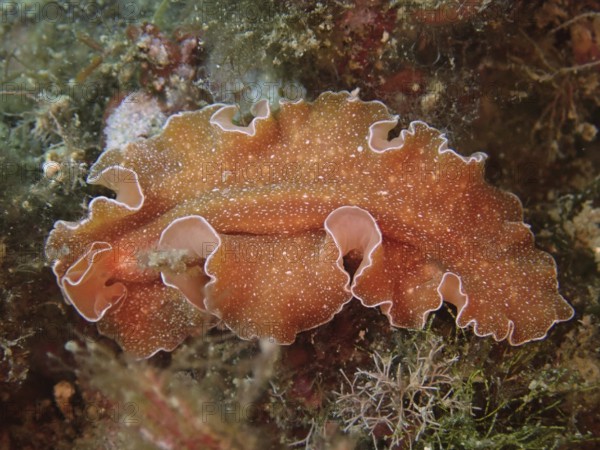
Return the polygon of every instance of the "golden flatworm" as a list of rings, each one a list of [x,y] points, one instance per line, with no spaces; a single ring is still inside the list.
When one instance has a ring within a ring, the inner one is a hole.
[[[473,325],[475,333],[516,344],[543,338],[554,323],[570,319],[574,311],[558,292],[555,263],[550,255],[535,248],[531,231],[522,221],[522,207],[517,197],[486,184],[483,175],[485,154],[478,153],[466,158],[449,149],[444,135],[422,122],[415,122],[390,141],[387,135],[398,121],[381,102],[363,102],[347,92],[322,94],[315,102],[285,102],[273,113],[265,100],[254,105],[252,122],[246,127],[233,123],[236,107],[218,104],[172,116],[159,136],[105,151],[91,169],[88,182],[114,189],[117,198],[96,197],[89,205],[89,216],[77,223],[57,222],[47,241],[47,253],[55,260],[53,268],[65,298],[89,321],[97,321],[101,332],[113,336],[129,352],[144,358],[161,349],[171,350],[200,327],[205,317],[216,316],[242,338],[267,337],[284,344],[293,342],[297,333],[327,322],[353,297],[369,308],[378,306],[394,326],[421,328],[429,313],[439,308],[444,299],[458,307],[457,325]]]

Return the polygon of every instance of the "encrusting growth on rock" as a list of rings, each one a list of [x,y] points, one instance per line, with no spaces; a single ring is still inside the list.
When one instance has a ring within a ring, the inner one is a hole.
[[[473,325],[475,333],[516,344],[543,338],[554,323],[570,319],[574,311],[558,292],[555,262],[549,254],[536,249],[517,197],[486,184],[483,175],[485,155],[481,152],[465,158],[448,148],[444,135],[422,122],[414,122],[396,138],[387,138],[397,121],[381,102],[364,102],[350,93],[324,93],[313,102],[282,102],[274,113],[265,100],[253,106],[254,119],[247,127],[234,123],[235,106],[218,104],[170,117],[160,135],[106,150],[92,168],[88,181],[115,190],[116,200],[98,196],[89,205],[89,216],[78,223],[57,222],[47,242],[47,251],[64,296],[87,320],[97,321],[101,332],[115,337],[125,350],[144,358],[161,349],[171,350],[214,314],[242,338],[271,338],[282,344],[292,343],[297,333],[327,323],[353,296],[369,307],[379,306],[395,327],[422,328],[429,313],[439,308],[444,300],[457,306],[459,327]]]

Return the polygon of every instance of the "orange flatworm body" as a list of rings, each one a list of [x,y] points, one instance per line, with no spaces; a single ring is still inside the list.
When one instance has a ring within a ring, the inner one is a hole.
[[[283,102],[273,113],[265,100],[254,105],[252,122],[246,127],[234,123],[235,106],[218,104],[171,116],[160,135],[105,151],[91,169],[88,182],[114,189],[117,198],[96,197],[89,205],[89,216],[76,223],[58,221],[46,244],[62,294],[88,320],[97,322],[101,332],[116,338],[125,350],[144,358],[161,349],[171,350],[200,327],[207,317],[216,316],[242,338],[271,338],[282,345],[293,342],[297,333],[326,323],[354,297],[368,307],[379,307],[395,327],[422,328],[429,313],[439,308],[444,300],[457,306],[457,324],[462,327],[472,325],[476,334],[507,340],[514,345],[543,338],[554,323],[572,318],[573,308],[559,295],[554,259],[534,246],[533,236],[523,219],[522,206],[515,196],[488,185],[483,177],[485,153],[464,157],[449,149],[444,135],[422,122],[414,122],[393,139],[387,137],[398,121],[381,102],[363,102],[351,94],[327,92],[313,102]]]

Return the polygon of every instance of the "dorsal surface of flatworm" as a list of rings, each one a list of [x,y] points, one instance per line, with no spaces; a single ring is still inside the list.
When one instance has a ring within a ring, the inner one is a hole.
[[[444,300],[457,306],[457,325],[472,326],[476,334],[517,345],[544,337],[552,324],[572,318],[573,308],[559,295],[555,262],[550,255],[535,248],[532,234],[523,221],[522,205],[515,196],[488,185],[483,176],[485,155],[480,152],[466,158],[449,149],[444,135],[422,122],[414,122],[393,139],[387,137],[398,121],[381,102],[363,102],[348,92],[325,93],[312,102],[283,102],[275,113],[264,100],[253,106],[254,118],[247,127],[234,123],[235,106],[217,104],[171,117],[160,135],[105,151],[91,169],[88,182],[114,189],[117,198],[95,197],[89,205],[89,216],[78,222],[57,222],[47,241],[47,251],[63,295],[87,320],[98,322],[99,331],[115,338],[125,350],[144,358],[161,349],[171,350],[201,327],[207,317],[217,316],[241,338],[270,338],[281,344],[292,343],[299,332],[327,323],[353,297],[367,307],[379,307],[395,327],[422,328],[429,313],[439,308]]]

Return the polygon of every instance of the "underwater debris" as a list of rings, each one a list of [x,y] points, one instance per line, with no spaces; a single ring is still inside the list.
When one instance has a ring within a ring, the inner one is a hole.
[[[105,149],[120,148],[128,143],[140,138],[147,138],[157,133],[162,127],[166,120],[166,117],[161,108],[157,99],[144,92],[136,92],[125,97],[122,101],[107,118],[104,131],[106,142]]]
[[[571,238],[575,239],[578,244],[590,250],[593,254],[599,271],[600,271],[600,208],[593,208],[592,201],[588,201],[584,202],[581,211],[570,221],[565,223],[564,228]]]
[[[104,442],[107,448],[147,448],[206,450],[225,450],[232,449],[249,450],[260,448],[259,443],[267,442],[268,438],[262,435],[262,431],[252,426],[253,415],[257,407],[253,399],[248,399],[242,387],[229,396],[215,388],[215,376],[208,376],[204,383],[199,383],[190,376],[190,365],[184,370],[164,370],[147,363],[140,363],[121,358],[108,348],[89,341],[84,347],[71,342],[66,345],[77,361],[80,368],[79,385],[83,392],[83,401],[76,402],[75,407],[83,410],[84,419],[89,424],[89,434],[77,441],[77,448],[98,448],[98,441]],[[220,364],[225,364],[226,354],[218,354],[222,359]],[[228,347],[215,345],[221,352]],[[81,417],[83,411],[75,411]],[[212,382],[213,389],[208,389]]]
[[[442,429],[436,417],[442,410],[445,415],[454,415],[459,411],[467,414],[472,406],[456,396],[453,388],[460,385],[460,380],[452,375],[453,366],[458,360],[458,356],[443,356],[444,346],[439,338],[432,339],[428,348],[420,348],[415,344],[414,357],[399,361],[392,355],[383,356],[376,352],[372,355],[374,367],[370,369],[358,369],[351,379],[344,373],[345,383],[336,394],[336,413],[343,421],[344,431],[356,433],[359,429],[372,437],[374,448],[378,448],[378,441],[386,441],[386,448],[412,448],[424,432],[433,432]]]

